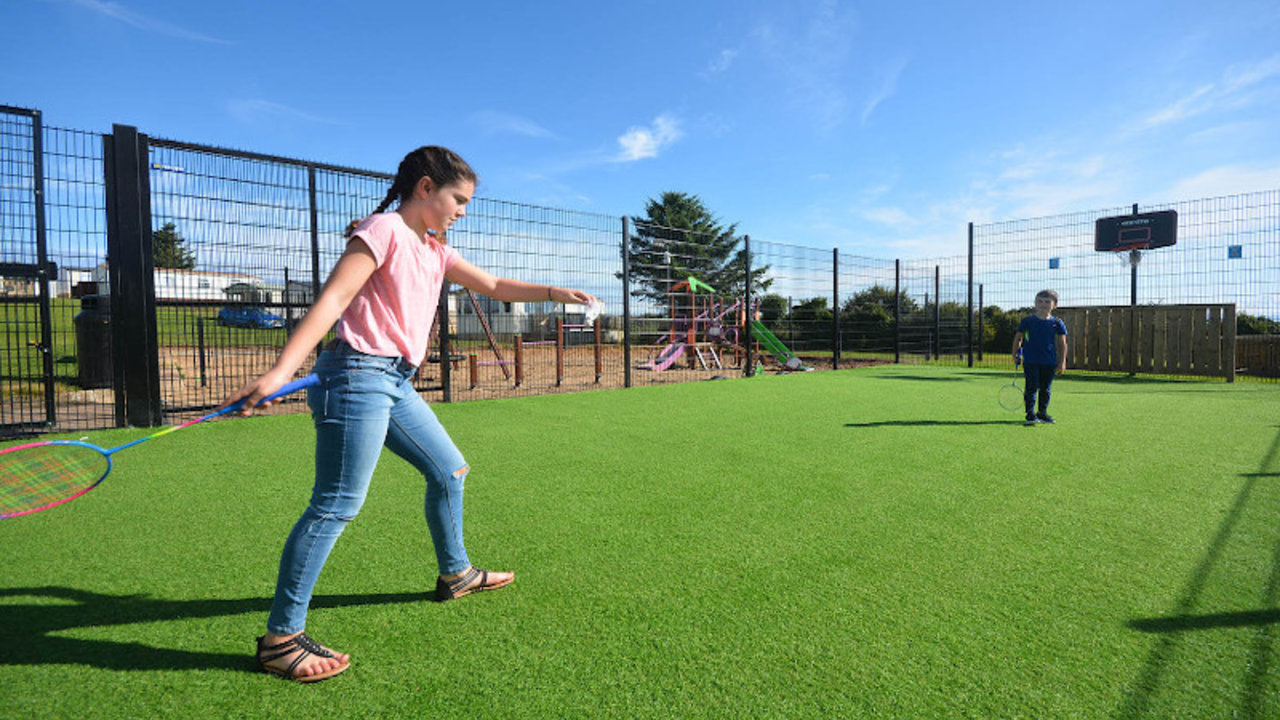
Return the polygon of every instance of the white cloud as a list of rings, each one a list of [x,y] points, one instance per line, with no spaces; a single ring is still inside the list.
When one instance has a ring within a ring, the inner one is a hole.
[[[897,207],[870,207],[860,211],[861,216],[867,220],[883,225],[894,227],[914,226],[919,224],[917,218],[909,212]]]
[[[861,120],[864,125],[878,106],[884,101],[896,93],[898,82],[901,75],[907,64],[905,57],[892,62],[884,67],[881,71],[878,84],[864,104]]]
[[[489,134],[497,134],[516,135],[539,139],[551,139],[556,137],[554,133],[530,120],[519,116],[492,111],[480,111],[473,115],[474,120]]]
[[[1231,92],[1252,86],[1276,76],[1280,76],[1280,54],[1278,54],[1254,63],[1239,64],[1230,66],[1224,74],[1224,91]]]
[[[211,44],[232,44],[231,42],[192,31],[142,14],[129,9],[118,3],[101,0],[43,0],[47,2],[55,2],[80,8],[117,20],[143,31]]]
[[[1275,189],[1280,186],[1280,164],[1267,167],[1249,167],[1237,165],[1227,165],[1209,169],[1177,182],[1164,192],[1164,196],[1177,199],[1220,197],[1254,191]]]
[[[678,121],[670,115],[664,114],[655,118],[649,127],[631,127],[617,140],[621,150],[615,160],[627,162],[656,157],[660,151],[682,137]]]
[[[722,49],[716,56],[707,67],[700,75],[705,78],[727,71],[731,66],[741,51],[737,49]]]
[[[776,89],[775,94],[785,99],[813,125],[823,132],[830,132],[847,120],[852,103],[849,96],[850,88],[855,84],[850,76],[850,64],[858,23],[856,16],[849,12],[841,12],[834,0],[821,2],[819,9],[799,30],[791,30],[776,23],[760,24],[750,36],[770,69],[770,81]]]
[[[1211,84],[1199,88],[1168,106],[1153,113],[1146,118],[1144,123],[1146,127],[1151,127],[1179,121],[1202,113],[1212,108],[1215,86]]]
[[[1144,129],[1173,123],[1226,107],[1231,107],[1250,101],[1245,91],[1280,75],[1280,55],[1274,55],[1256,62],[1232,65],[1225,70],[1221,80],[1201,86],[1173,103],[1148,115],[1143,122]]]
[[[337,126],[343,123],[333,119],[315,115],[277,102],[259,99],[236,99],[228,102],[228,112],[236,119],[247,124],[252,124],[264,120],[281,118],[291,120],[298,120],[311,123]]]

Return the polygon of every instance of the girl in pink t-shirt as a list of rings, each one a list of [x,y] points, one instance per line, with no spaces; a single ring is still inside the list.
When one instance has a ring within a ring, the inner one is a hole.
[[[453,282],[503,301],[548,301],[587,304],[596,300],[585,292],[496,277],[466,261],[444,241],[449,227],[465,216],[465,209],[475,190],[476,174],[459,156],[442,147],[426,146],[407,154],[390,189],[374,214],[348,229],[348,244],[317,299],[271,369],[230,396],[224,406],[245,397],[247,409],[288,382],[336,321],[338,338],[321,353],[314,368],[322,383],[307,392],[317,432],[315,480],[310,502],[285,543],[266,634],[258,639],[257,661],[263,670],[302,682],[321,680],[346,671],[350,657],[320,645],[303,632],[313,586],[336,540],[361,507],[383,446],[413,464],[426,478],[425,514],[438,562],[435,599],[442,601],[508,585],[514,573],[482,571],[471,566],[462,539],[462,496],[469,465],[410,382],[425,353],[443,282]],[[398,201],[395,212],[383,212]]]

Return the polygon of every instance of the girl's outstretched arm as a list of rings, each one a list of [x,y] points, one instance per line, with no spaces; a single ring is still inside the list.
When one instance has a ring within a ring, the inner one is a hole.
[[[241,414],[248,415],[257,402],[288,382],[310,353],[329,331],[376,268],[376,260],[366,244],[358,238],[352,238],[327,280],[320,295],[304,317],[282,350],[278,359],[270,370],[247,384],[226,400],[220,407],[225,407],[242,398],[248,398]]]
[[[585,305],[596,301],[595,297],[583,291],[579,290],[525,282],[508,278],[497,277],[460,257],[446,275],[445,279],[504,302],[530,302],[551,301],[565,304],[574,303]]]

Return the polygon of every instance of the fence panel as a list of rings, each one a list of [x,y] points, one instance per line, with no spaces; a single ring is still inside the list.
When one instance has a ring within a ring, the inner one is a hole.
[[[623,386],[625,379],[622,322],[622,222],[619,217],[541,207],[477,197],[469,206],[467,218],[450,232],[449,241],[471,262],[500,276],[551,286],[583,289],[605,302],[606,309],[597,326],[585,326],[586,307],[578,305],[563,306],[552,302],[505,303],[456,288],[449,299],[459,374],[452,378],[452,397],[459,400],[565,392]]]
[[[1077,370],[1094,370],[1116,372],[1146,372],[1217,377],[1233,380],[1235,376],[1235,312],[1231,305],[1178,305],[1174,306],[1150,306],[1064,307],[1057,310],[1068,330],[1068,367]]]
[[[785,366],[786,350],[794,354],[808,367],[831,369],[836,348],[834,341],[835,299],[833,257],[830,251],[772,242],[753,241],[753,268],[763,273],[765,286],[761,291],[761,322],[780,343],[781,352],[770,352],[768,348],[762,348],[767,369],[780,362]]]
[[[0,106],[0,287],[0,386],[10,401],[0,408],[0,427],[9,432],[40,428],[56,423],[54,369],[51,354],[51,332],[50,281],[57,278],[48,265],[44,220],[42,122],[39,112]]]
[[[201,412],[215,406],[247,381],[270,368],[301,313],[311,301],[313,284],[311,186],[307,166],[256,155],[230,153],[162,140],[150,140],[151,226],[157,255],[156,284],[157,335],[159,339],[162,401],[165,413]]]
[[[1061,304],[1075,306],[1172,305],[1235,305],[1237,345],[1250,335],[1280,335],[1280,191],[1276,190],[1142,207],[1144,211],[1175,210],[1178,214],[1177,245],[1136,254],[1093,252],[1094,223],[1100,217],[1129,214],[1138,208],[1131,206],[975,226],[974,275],[985,293],[988,317],[997,330],[984,334],[984,350],[1003,349],[1019,315],[1029,313],[1035,292],[1047,288],[1058,290]],[[1149,372],[1180,373],[1194,370],[1193,315],[1186,315],[1182,324],[1152,329],[1152,343],[1167,343],[1172,351],[1155,359]],[[1241,368],[1245,375],[1270,378],[1280,374],[1280,369],[1263,365]]]
[[[880,259],[840,254],[839,259],[839,282],[841,293],[841,341],[843,365],[855,365],[893,361],[895,342],[895,307],[900,299],[895,293],[895,262]]]

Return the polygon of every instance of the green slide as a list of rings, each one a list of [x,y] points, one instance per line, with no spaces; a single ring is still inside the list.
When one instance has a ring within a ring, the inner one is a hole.
[[[779,363],[789,370],[796,371],[813,369],[807,366],[758,320],[752,320],[751,325],[754,337],[773,354]]]

